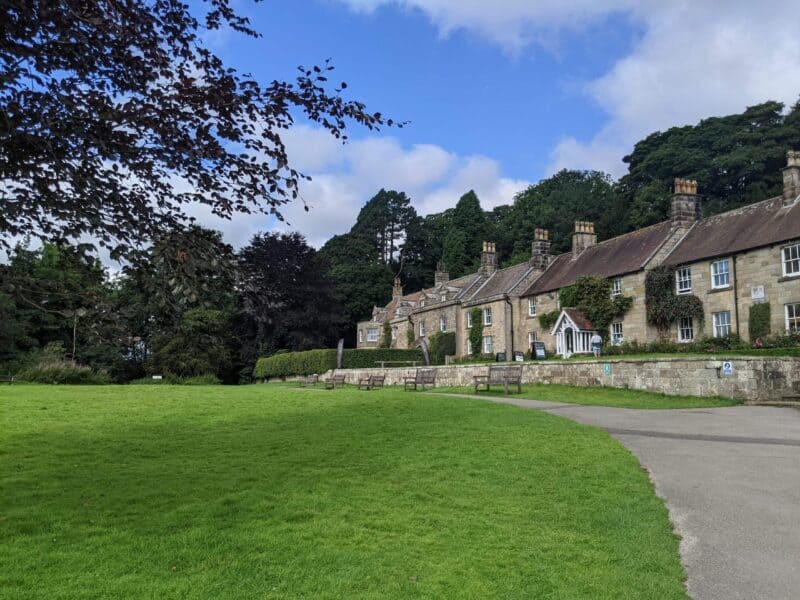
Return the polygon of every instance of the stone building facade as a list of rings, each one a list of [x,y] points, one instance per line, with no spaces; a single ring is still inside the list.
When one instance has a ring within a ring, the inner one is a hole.
[[[783,170],[783,195],[707,218],[701,218],[701,199],[695,181],[676,179],[669,220],[598,243],[592,222],[576,221],[571,251],[552,257],[548,231],[536,229],[529,261],[499,270],[494,244],[485,241],[478,272],[450,281],[443,264],[437,268],[434,286],[405,296],[397,279],[392,301],[385,307],[375,307],[371,319],[358,324],[358,347],[378,347],[384,320],[389,320],[393,333],[392,346],[402,348],[417,344],[419,339],[441,330],[456,333],[456,351],[459,356],[469,355],[470,313],[476,307],[482,312],[483,354],[504,353],[510,360],[515,351],[529,352],[533,341],[542,341],[551,353],[557,348],[554,333],[541,327],[540,315],[569,308],[559,306],[559,291],[583,276],[598,276],[610,279],[613,295],[618,294],[632,298],[631,308],[611,325],[608,334],[612,343],[653,341],[665,335],[647,322],[645,299],[646,272],[662,264],[675,272],[675,294],[693,294],[703,302],[703,322],[685,321],[675,323],[666,334],[674,341],[686,342],[735,334],[749,341],[749,316],[752,304],[770,303],[770,326],[772,334],[800,329],[800,152],[789,152],[787,165]]]

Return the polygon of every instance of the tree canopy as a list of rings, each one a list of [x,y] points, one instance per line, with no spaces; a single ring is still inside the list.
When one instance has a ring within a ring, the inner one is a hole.
[[[394,123],[379,113],[369,113],[363,103],[342,97],[346,84],[330,85],[332,65],[300,67],[296,80],[261,83],[229,67],[203,43],[203,33],[226,27],[246,36],[259,36],[229,0],[212,0],[191,6],[179,0],[113,2],[106,0],[65,0],[61,2],[6,0],[0,9],[0,113],[0,234],[0,245],[8,245],[11,237],[27,235],[45,240],[82,240],[78,251],[88,251],[97,244],[110,250],[112,258],[128,256],[162,234],[192,221],[186,211],[187,205],[205,205],[214,215],[228,219],[235,213],[265,212],[280,217],[280,206],[298,199],[298,186],[304,176],[292,167],[282,136],[299,115],[343,140],[349,122],[371,129]]]

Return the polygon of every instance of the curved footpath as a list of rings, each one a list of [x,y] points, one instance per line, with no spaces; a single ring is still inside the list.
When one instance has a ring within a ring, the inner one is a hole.
[[[461,396],[538,409],[605,429],[631,451],[649,472],[657,493],[666,503],[672,520],[682,538],[680,546],[681,558],[688,576],[688,593],[697,600],[797,600],[800,596],[800,408],[745,406],[705,409],[644,410],[600,407],[537,401],[509,397]]]

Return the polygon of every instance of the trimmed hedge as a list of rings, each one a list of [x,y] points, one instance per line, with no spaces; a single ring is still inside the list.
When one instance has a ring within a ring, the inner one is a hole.
[[[771,307],[769,303],[758,303],[750,306],[749,313],[749,334],[750,340],[754,342],[757,339],[767,337],[771,332],[771,327],[770,323],[771,315]]]
[[[285,352],[266,357],[259,358],[253,372],[253,376],[258,379],[264,379],[302,375],[319,374],[336,368],[336,349],[319,349],[300,352]],[[378,348],[376,349],[345,349],[343,353],[343,368],[370,368],[377,367],[376,361],[424,361],[421,349],[396,349]]]

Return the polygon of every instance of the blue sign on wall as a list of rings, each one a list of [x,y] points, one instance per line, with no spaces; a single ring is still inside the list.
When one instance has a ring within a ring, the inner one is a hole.
[[[603,367],[604,375],[606,376],[610,376],[612,372],[612,368],[611,363],[605,363]]]

